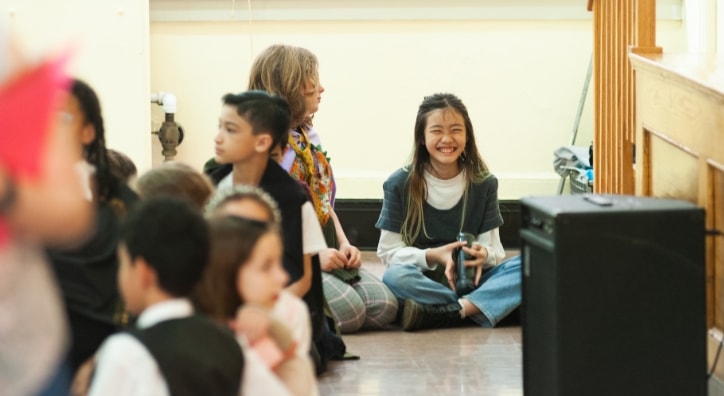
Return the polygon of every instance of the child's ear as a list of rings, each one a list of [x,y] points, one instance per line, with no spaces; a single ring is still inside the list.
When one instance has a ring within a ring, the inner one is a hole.
[[[137,257],[134,264],[139,272],[139,278],[144,289],[147,289],[151,286],[157,285],[157,275],[155,270],[148,264],[146,260],[141,257]]]
[[[268,153],[270,152],[273,140],[270,134],[262,133],[257,136],[255,144],[255,150],[260,153]]]

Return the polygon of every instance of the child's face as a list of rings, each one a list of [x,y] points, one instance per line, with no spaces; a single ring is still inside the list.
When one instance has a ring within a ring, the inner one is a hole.
[[[126,310],[135,315],[139,314],[144,308],[144,304],[142,299],[141,286],[141,280],[139,272],[140,270],[137,265],[132,265],[130,255],[124,243],[119,243],[117,251],[119,261],[118,278],[118,284],[121,295],[124,299]]]
[[[318,111],[321,100],[321,95],[325,90],[319,81],[319,77],[316,77],[317,82],[316,84],[311,81],[306,81],[303,88],[303,92],[307,114],[308,117],[314,114]]]
[[[72,131],[80,146],[84,147],[92,143],[95,139],[95,130],[92,124],[88,123],[81,109],[80,103],[76,97],[71,94],[67,94],[60,109],[61,115],[68,126]]]
[[[70,243],[77,243],[79,238],[85,238],[92,227],[94,213],[88,200],[84,198],[82,184],[75,166],[82,158],[82,150],[80,145],[76,143],[75,134],[68,122],[67,118],[62,112],[51,126],[45,142],[45,152],[38,159],[38,177],[23,177],[16,180],[17,200],[7,216],[14,233],[18,238],[31,237],[54,246],[60,246]]]
[[[289,278],[282,265],[282,243],[278,233],[268,232],[258,240],[248,261],[241,266],[237,275],[237,290],[245,303],[253,304],[272,309]]]
[[[218,132],[215,138],[215,160],[222,164],[242,162],[249,159],[257,152],[260,135],[254,135],[251,125],[242,117],[238,115],[235,107],[227,105],[223,105],[219,119]]]
[[[466,144],[467,134],[463,117],[457,112],[449,107],[444,109],[437,109],[430,112],[427,117],[424,135],[425,141],[425,146],[430,156],[432,168],[439,170],[453,167],[458,168],[458,159],[464,151]]]

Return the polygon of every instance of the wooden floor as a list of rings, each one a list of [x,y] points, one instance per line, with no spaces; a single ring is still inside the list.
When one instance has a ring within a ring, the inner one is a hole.
[[[319,382],[320,394],[324,396],[341,395],[392,395],[396,396],[415,395],[467,395],[490,396],[522,396],[522,361],[521,330],[519,326],[490,329],[470,326],[461,328],[429,330],[409,333],[393,328],[384,331],[364,332],[343,337],[349,352],[360,356],[360,360],[352,360],[331,362],[327,372],[322,375]],[[363,266],[380,277],[384,269],[373,252],[363,252]]]
[[[321,396],[352,395],[374,396],[379,395],[401,396],[442,395],[510,396],[522,396],[522,338],[520,325],[491,329],[469,326],[460,328],[404,332],[394,327],[383,331],[367,332],[343,336],[349,352],[360,356],[359,360],[338,361],[330,362],[329,369],[319,378],[319,387]],[[384,269],[374,252],[363,252],[363,266],[380,277]],[[708,396],[724,396],[724,385],[713,376],[708,382]],[[511,251],[509,256],[519,252]]]

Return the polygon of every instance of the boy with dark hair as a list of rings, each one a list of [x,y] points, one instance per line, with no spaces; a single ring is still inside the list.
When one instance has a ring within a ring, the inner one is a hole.
[[[324,237],[313,207],[304,188],[270,157],[271,150],[286,143],[291,124],[291,111],[287,102],[283,98],[271,95],[263,91],[248,91],[240,94],[228,94],[223,97],[223,104],[219,121],[219,128],[215,141],[215,162],[222,165],[206,170],[216,185],[218,192],[231,187],[244,184],[261,187],[275,199],[281,211],[284,249],[283,264],[290,277],[290,282],[286,289],[305,300],[312,316],[314,344],[318,346],[322,358],[315,356],[318,372],[323,371],[325,356],[343,356],[346,350],[340,338],[323,341],[324,327],[323,296],[319,261],[311,258],[327,247]]]
[[[134,329],[108,337],[96,355],[96,368],[90,388],[90,395],[135,395],[139,394],[168,395],[236,395],[240,393],[243,367],[243,356],[239,345],[232,333],[206,318],[195,314],[187,297],[199,281],[207,263],[210,245],[208,227],[200,212],[184,200],[164,197],[143,202],[129,213],[121,229],[121,241],[118,248],[119,262],[118,283],[128,311],[139,316]]]
[[[284,266],[290,276],[289,290],[299,297],[305,296],[310,289],[312,281],[311,256],[326,248],[321,228],[305,220],[316,215],[302,187],[271,159],[269,153],[271,149],[287,139],[289,131],[291,113],[288,105],[284,99],[261,91],[248,91],[240,94],[228,94],[223,97],[223,105],[219,121],[219,130],[215,140],[215,159],[217,163],[232,165],[210,173],[219,190],[241,184],[259,186],[270,194],[279,204],[282,215],[282,228],[284,232]]]

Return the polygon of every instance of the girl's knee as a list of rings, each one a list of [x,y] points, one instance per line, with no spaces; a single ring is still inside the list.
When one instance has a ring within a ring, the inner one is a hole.
[[[335,277],[330,275],[325,277],[324,288],[324,294],[333,317],[337,325],[341,332],[353,332],[358,330],[364,322],[365,316],[365,307],[364,302],[353,287]]]
[[[506,269],[515,269],[520,268],[522,264],[521,257],[522,256],[517,256],[510,258],[502,263],[500,265],[504,265]]]
[[[384,327],[393,322],[397,315],[398,309],[398,302],[396,297],[392,294],[392,298],[389,298],[372,302],[367,305],[365,325],[366,328],[372,328],[379,329]]]
[[[365,322],[367,314],[363,301],[359,298],[358,302],[341,306],[334,307],[330,306],[338,326],[341,333],[354,333],[361,329]]]
[[[357,317],[346,320],[337,320],[337,325],[341,334],[349,334],[358,332],[362,327],[365,323],[365,314]]]
[[[401,285],[406,284],[405,279],[416,275],[407,265],[392,265],[387,267],[383,273],[382,280],[385,285],[392,289]],[[416,268],[411,269],[420,273]]]

